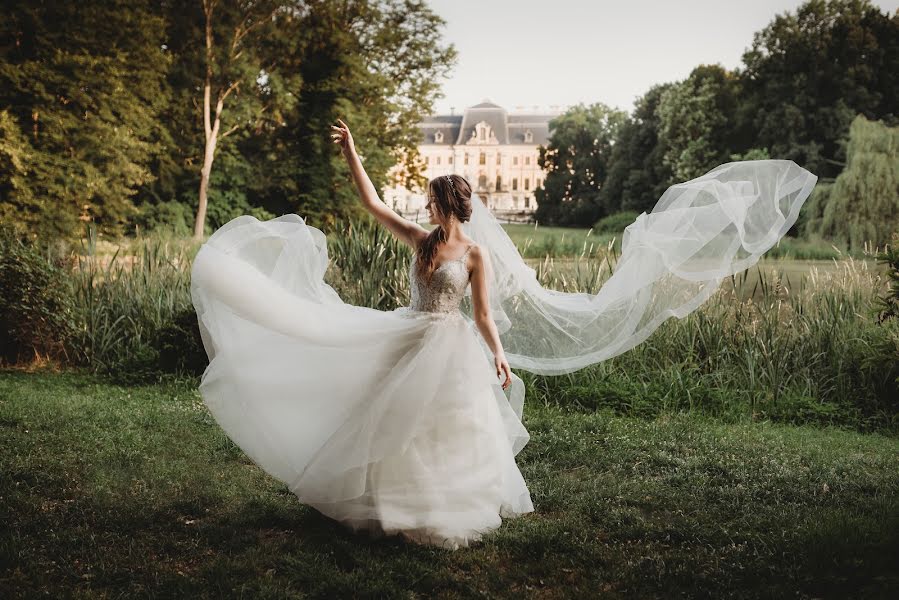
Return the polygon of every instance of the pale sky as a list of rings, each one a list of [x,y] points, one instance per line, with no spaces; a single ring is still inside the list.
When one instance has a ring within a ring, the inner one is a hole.
[[[518,106],[548,108],[555,104],[561,109],[574,104],[602,102],[631,112],[634,100],[654,84],[684,79],[696,65],[719,63],[730,70],[740,66],[743,52],[752,44],[753,34],[766,26],[777,14],[795,10],[803,2],[799,0],[426,0],[432,9],[446,20],[442,39],[455,45],[459,56],[449,80],[443,80],[444,97],[436,101],[437,114],[448,114],[453,106],[456,114],[486,98],[515,113]],[[884,0],[872,3],[891,15],[899,9],[899,0]]]

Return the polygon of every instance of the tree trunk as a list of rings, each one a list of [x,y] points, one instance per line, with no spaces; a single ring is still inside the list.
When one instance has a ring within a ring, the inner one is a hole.
[[[194,240],[202,240],[204,235],[207,206],[207,193],[219,124],[219,117],[222,104],[222,99],[218,103],[214,128],[210,125],[211,113],[212,62],[213,58],[212,13],[216,1],[204,0],[206,55],[206,73],[204,91],[203,116],[204,120],[205,142],[204,162],[202,167],[198,197],[198,207],[195,222],[193,236]]]
[[[203,166],[200,173],[201,175],[200,179],[198,207],[193,234],[194,239],[198,240],[202,240],[204,236],[205,223],[207,208],[207,195],[209,178],[214,157],[215,139],[207,137],[206,147]],[[216,130],[218,126],[218,118],[216,121]]]

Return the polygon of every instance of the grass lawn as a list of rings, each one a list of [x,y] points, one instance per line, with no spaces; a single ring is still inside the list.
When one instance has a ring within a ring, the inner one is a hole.
[[[178,597],[327,598],[362,597],[531,598],[595,597],[822,598],[899,597],[899,439],[840,430],[764,424],[726,425],[687,415],[669,415],[651,421],[526,403],[525,424],[533,438],[518,457],[537,512],[509,521],[478,546],[454,552],[411,545],[394,538],[372,539],[354,534],[298,502],[289,491],[250,462],[222,433],[189,383],[123,388],[87,374],[0,372],[0,511],[0,597]]]
[[[525,257],[541,258],[547,255],[554,256],[571,256],[578,255],[585,251],[589,254],[592,246],[593,254],[607,247],[612,238],[616,238],[615,247],[620,253],[621,243],[621,234],[597,234],[595,230],[584,228],[572,228],[522,224],[503,224],[503,228]]]

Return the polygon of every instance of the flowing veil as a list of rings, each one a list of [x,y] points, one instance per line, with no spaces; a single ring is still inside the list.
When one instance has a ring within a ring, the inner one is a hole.
[[[726,163],[695,179],[669,187],[649,214],[643,213],[624,231],[621,254],[611,277],[594,293],[566,293],[541,287],[534,270],[525,263],[515,245],[480,198],[472,195],[472,217],[462,229],[486,251],[490,307],[510,366],[539,374],[555,375],[571,372],[621,354],[643,341],[669,316],[684,317],[709,298],[725,277],[749,268],[789,230],[818,178],[789,160],[761,160]],[[472,320],[470,301],[464,313]],[[512,390],[513,398],[522,395],[520,388]],[[513,389],[522,385],[517,377]]]

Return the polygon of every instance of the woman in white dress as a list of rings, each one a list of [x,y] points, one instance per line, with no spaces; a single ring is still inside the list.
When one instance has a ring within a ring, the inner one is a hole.
[[[521,421],[525,388],[510,366],[549,375],[574,371],[634,348],[670,316],[683,318],[713,294],[723,278],[751,266],[789,230],[817,178],[791,161],[773,160],[727,163],[694,180],[670,187],[649,214],[643,213],[625,231],[615,272],[595,294],[559,292],[543,288],[506,234],[462,176],[453,175],[432,179],[428,187],[428,211],[435,228],[430,232],[394,213],[380,201],[356,154],[349,128],[340,120],[332,135],[346,156],[364,205],[395,235],[414,250],[409,265],[411,305],[387,312],[346,304],[323,279],[328,263],[326,236],[292,213],[263,222],[245,214],[223,225],[202,245],[192,265],[191,293],[209,362],[199,389],[215,420],[248,456],[310,506],[353,529],[382,534],[400,534],[413,541],[453,548],[465,547],[510,518],[535,510],[514,458],[530,438]],[[470,295],[471,303],[461,311],[462,299]]]
[[[501,524],[502,518],[533,511],[531,497],[513,458],[529,438],[505,392],[514,379],[487,306],[486,273],[481,249],[459,227],[471,214],[471,188],[457,175],[435,179],[429,187],[428,212],[436,226],[432,232],[398,215],[380,201],[356,153],[350,131],[342,121],[334,136],[351,168],[363,202],[373,215],[414,251],[410,267],[412,298],[410,306],[386,312],[345,304],[322,279],[328,261],[324,236],[291,214],[263,223],[248,216],[237,218],[214,233],[197,254],[192,268],[192,294],[210,361],[199,388],[212,413],[233,440],[266,471],[287,484],[303,503],[354,529],[365,529],[377,535],[398,533],[413,541],[453,548],[465,546]],[[488,357],[459,308],[469,283],[478,330],[493,354]]]

